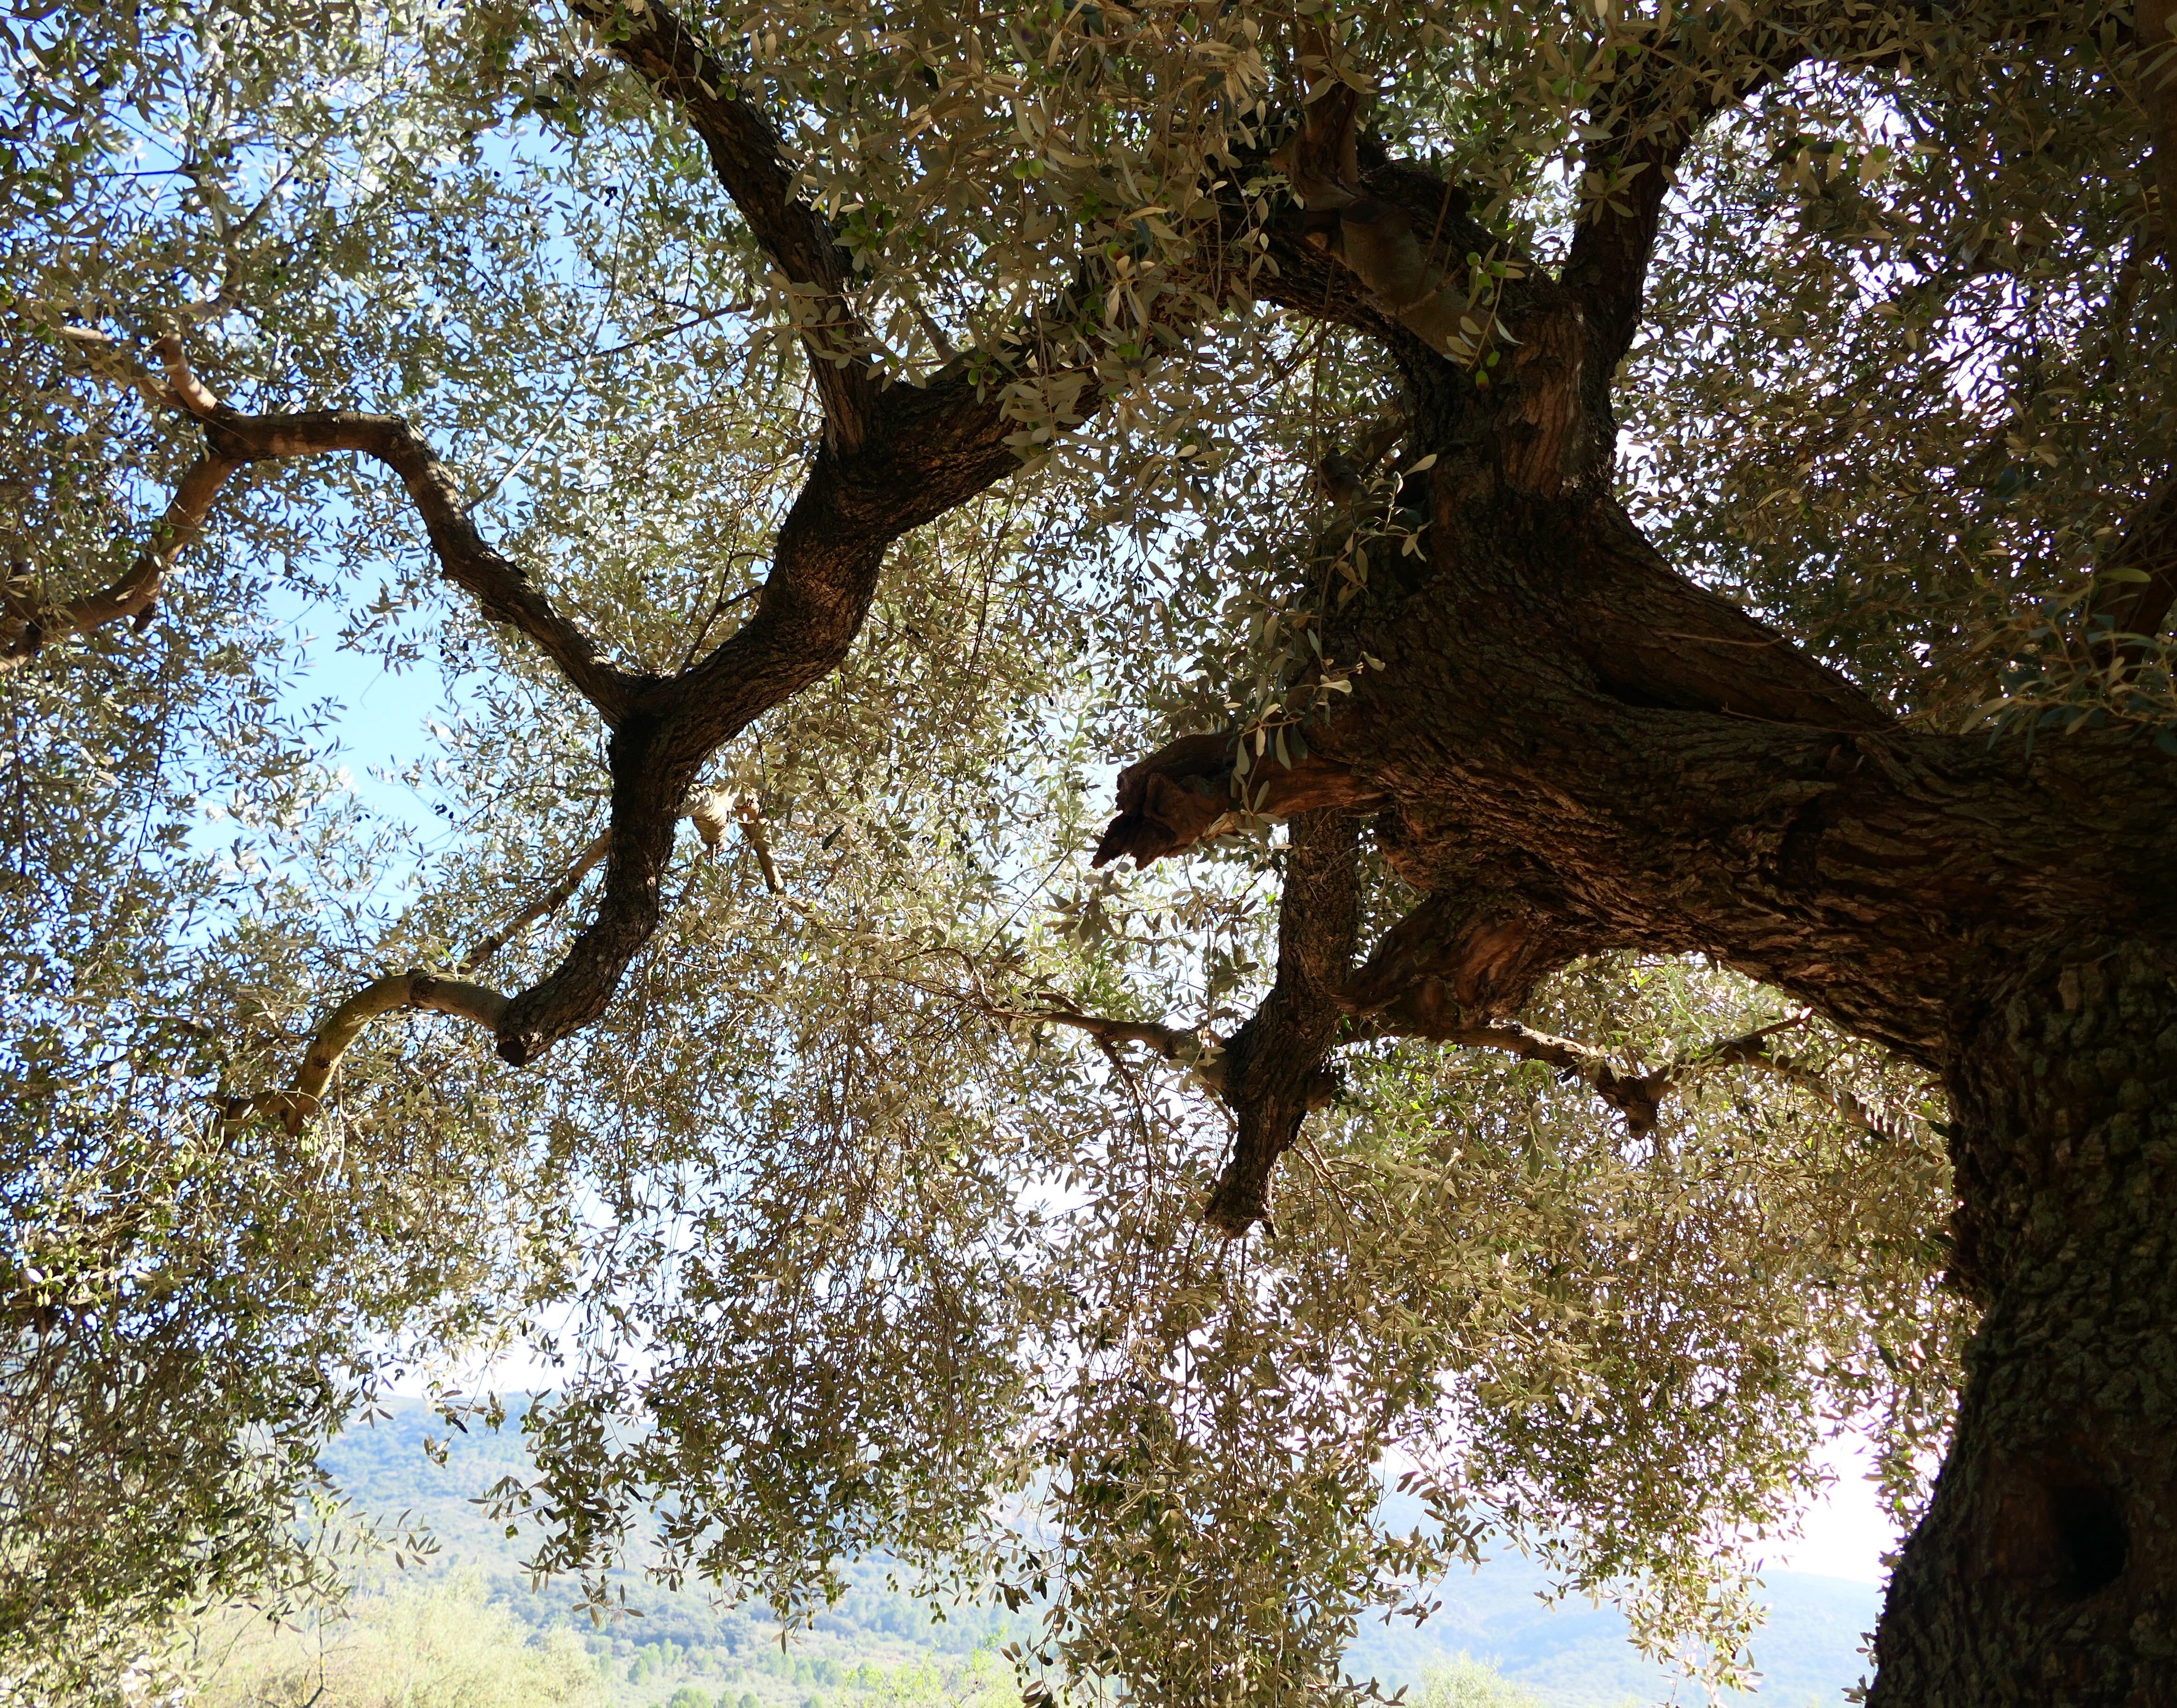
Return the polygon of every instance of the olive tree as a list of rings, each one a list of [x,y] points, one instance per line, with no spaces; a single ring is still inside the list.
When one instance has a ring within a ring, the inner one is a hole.
[[[517,1335],[563,1361],[502,1513],[536,1529],[538,1569],[598,1576],[650,1531],[654,1563],[805,1614],[870,1550],[1034,1617],[1023,1688],[1236,1703],[1334,1698],[1354,1621],[1506,1534],[1721,1678],[1744,1667],[1746,1550],[1791,1518],[1824,1429],[1873,1419],[1912,1532],[1875,1641],[1874,1702],[2152,1700],[2175,1640],[2169,1237],[2171,596],[2164,14],[2039,5],[919,7],[571,4],[60,9],[9,25],[8,587],[10,1623],[48,1659],[188,1597],[308,1577],[309,1445],[403,1359]],[[451,833],[404,849],[330,779],[287,669],[282,603],[377,574],[347,599],[345,643],[454,685],[429,789]],[[1419,1530],[1386,1527],[1384,1476],[1423,1497]]]

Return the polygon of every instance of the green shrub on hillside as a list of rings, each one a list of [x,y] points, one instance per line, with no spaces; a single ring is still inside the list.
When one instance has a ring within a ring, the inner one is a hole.
[[[488,1602],[476,1581],[456,1580],[423,1590],[358,1599],[343,1618],[301,1629],[275,1627],[246,1608],[208,1618],[196,1634],[194,1708],[603,1708],[603,1681],[576,1638],[558,1631],[532,1642],[506,1610]]]
[[[1539,1700],[1522,1687],[1504,1678],[1493,1666],[1463,1655],[1445,1669],[1431,1673],[1413,1703],[1413,1708],[1540,1708]]]

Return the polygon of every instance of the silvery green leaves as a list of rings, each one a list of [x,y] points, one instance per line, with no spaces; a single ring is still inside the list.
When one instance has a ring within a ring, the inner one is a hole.
[[[647,693],[816,599],[768,579],[818,472],[850,521],[936,477],[855,483],[851,409],[887,397],[984,401],[1005,471],[888,544],[839,652],[692,765],[731,813],[663,835],[655,918],[596,1017],[518,1073],[452,1017],[378,1014],[295,1133],[218,1116],[287,1078],[327,1017],[384,978],[444,977],[506,919],[492,974],[510,990],[548,976],[595,914],[624,739],[538,650],[439,578],[431,532],[382,472],[339,457],[263,462],[225,488],[146,621],[46,634],[5,679],[10,1385],[58,1418],[119,1394],[74,1454],[11,1460],[25,1559],[74,1561],[21,1628],[51,1656],[107,1618],[123,1648],[175,1598],[311,1578],[288,1528],[316,1432],[408,1354],[434,1370],[501,1340],[554,1353],[532,1485],[505,1495],[545,1569],[592,1576],[649,1535],[684,1569],[809,1618],[858,1551],[1034,1610],[1023,1663],[1050,1689],[1231,1704],[1324,1699],[1347,1634],[1485,1532],[1523,1536],[1581,1584],[1640,1586],[1646,1630],[1738,1654],[1731,1538],[1786,1521],[1823,1429],[1878,1415],[1908,1444],[1936,1436],[1964,1308],[1934,1292],[1944,1162],[1919,1124],[1874,1143],[1818,1088],[1932,1116],[1923,1087],[1815,1028],[1806,1083],[1723,1064],[1637,1134],[1578,1077],[1474,1049],[1367,1041],[1283,1161],[1273,1231],[1229,1245],[1198,1220],[1230,1139],[1213,1062],[1271,981],[1281,837],[1247,808],[1391,657],[1338,632],[1432,574],[1439,454],[1402,443],[1415,399],[1385,341],[1408,334],[1481,395],[1518,365],[1598,385],[1590,351],[1533,354],[1498,309],[1670,180],[1646,333],[1617,377],[1623,488],[1684,561],[1900,704],[1946,717],[1990,698],[2034,600],[2065,598],[2149,471],[2168,281],[2142,250],[2120,52],[2068,22],[2032,57],[1907,19],[1877,43],[1843,8],[1689,14],[1439,7],[711,5],[685,14],[712,101],[760,116],[813,265],[787,258],[726,181],[694,105],[614,57],[647,8],[481,7],[87,9],[8,26],[7,604],[18,625],[129,573],[208,432],[136,373],[166,333],[237,410],[401,414],[458,479],[463,514]],[[410,774],[442,829],[399,841],[336,785],[332,723],[294,683],[297,607],[324,596],[314,627],[413,672],[389,692],[450,701]],[[1598,958],[1545,990],[1538,1018],[1636,1074],[1777,1015],[1747,983],[1673,957]],[[1087,870],[1116,769],[1188,730],[1237,737],[1233,836],[1143,873]],[[1667,167],[1613,92],[1672,81],[1731,113]],[[1351,155],[1442,168],[1429,209],[1364,205]],[[1377,843],[1363,853],[1363,938],[1375,941],[1416,899]],[[1434,1504],[1425,1534],[1392,1533],[1375,1506],[1383,1467],[1412,1467]],[[1290,145],[1339,105],[1319,173]],[[1780,70],[1783,38],[1836,51]],[[2105,657],[2065,689],[2104,699]]]

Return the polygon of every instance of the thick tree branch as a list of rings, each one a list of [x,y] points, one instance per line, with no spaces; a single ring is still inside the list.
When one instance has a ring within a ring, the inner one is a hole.
[[[1272,160],[1285,174],[1306,210],[1303,228],[1307,243],[1337,258],[1361,281],[1383,312],[1437,352],[1470,368],[1487,347],[1492,303],[1481,302],[1465,258],[1499,246],[1469,217],[1468,198],[1453,185],[1431,182],[1421,186],[1424,200],[1434,189],[1433,218],[1396,194],[1413,184],[1385,185],[1385,194],[1365,179],[1358,129],[1360,92],[1343,81],[1334,83],[1303,112],[1298,130]]]
[[[1130,855],[1138,867],[1237,828],[1250,817],[1280,819],[1320,810],[1367,810],[1381,802],[1347,767],[1309,754],[1289,764],[1262,761],[1243,778],[1236,773],[1235,761],[1240,737],[1228,731],[1183,736],[1121,772],[1117,784],[1118,812],[1100,838],[1092,862],[1096,868]]]
[[[1604,946],[1593,936],[1529,905],[1513,893],[1479,883],[1431,895],[1394,925],[1341,993],[1345,1007],[1359,1017],[1372,1017],[1424,987],[1433,993],[1432,1001],[1454,1005],[1461,1025],[1481,1025],[1518,1012],[1542,979]]]
[[[1605,501],[1584,516],[1575,537],[1582,550],[1566,559],[1551,589],[1561,613],[1558,625],[1568,651],[1584,662],[1603,695],[1638,706],[1668,707],[1840,732],[1871,732],[1892,728],[1896,720],[1864,690],[1727,598],[1678,573],[1655,549],[1618,505]]]
[[[864,357],[869,341],[845,302],[849,263],[816,210],[794,193],[775,131],[751,106],[729,93],[733,79],[685,26],[652,3],[638,8],[580,0],[615,52],[706,139],[717,172],[758,240],[794,282],[813,291],[815,323],[803,327],[830,427],[824,444],[778,534],[771,570],[749,620],[687,671],[641,683],[611,743],[613,833],[597,911],[557,969],[511,1002],[499,1031],[499,1053],[519,1066],[601,1013],[629,962],[655,930],[677,807],[709,756],[763,713],[823,677],[843,660],[874,598],[886,552],[892,540],[963,503],[1023,466],[1007,398],[1022,385],[1047,388],[1062,423],[1093,416],[1109,395],[1094,351],[1079,350],[1078,365],[1024,373],[1018,352],[1077,347],[1071,338],[1025,337],[993,365],[1015,374],[1010,385],[991,386],[963,363],[926,386],[884,385]],[[1176,297],[1151,304],[1151,337],[1166,333]]]
[[[613,838],[598,910],[559,968],[509,1005],[498,1045],[505,1060],[523,1065],[603,1011],[629,962],[655,930],[676,806],[709,756],[763,713],[821,679],[842,662],[874,599],[887,551],[893,539],[954,508],[1023,467],[1002,388],[984,388],[962,371],[925,387],[892,385],[875,399],[864,438],[852,448],[825,445],[778,533],[771,570],[749,620],[686,672],[642,684],[611,743]],[[1082,368],[1022,375],[1015,384],[1045,384],[1067,394],[1073,419],[1085,419],[1104,407],[1110,390],[1084,352]]]
[[[1202,1214],[1209,1225],[1236,1237],[1267,1214],[1271,1180],[1277,1160],[1297,1139],[1306,1115],[1334,1094],[1338,1078],[1323,1063],[1346,1016],[1342,994],[1356,941],[1359,914],[1358,819],[1349,810],[1325,807],[1302,815],[1294,821],[1280,898],[1278,969],[1271,991],[1225,1049],[1223,1094],[1236,1117],[1232,1153]]]
[[[231,1122],[270,1113],[295,1132],[322,1104],[327,1087],[346,1052],[372,1018],[412,1007],[452,1014],[498,1031],[512,999],[493,990],[465,981],[510,943],[566,904],[609,851],[614,835],[608,828],[586,844],[555,883],[477,941],[456,964],[456,978],[418,969],[379,978],[337,1007],[314,1034],[294,1083],[287,1090],[227,1100],[225,1118]],[[694,794],[683,803],[681,815],[693,821],[707,849],[715,853],[735,813],[758,856],[767,888],[778,892],[778,876],[752,804],[719,789]]]
[[[1401,1038],[1500,1052],[1547,1065],[1586,1086],[1618,1113],[1636,1138],[1654,1130],[1666,1101],[1710,1073],[1737,1067],[1773,1076],[1809,1094],[1849,1125],[1870,1137],[1896,1142],[1909,1136],[1910,1117],[1871,1106],[1823,1071],[1775,1050],[1776,1034],[1808,1023],[1804,1013],[1702,1045],[1645,1071],[1620,1064],[1609,1051],[1506,1018],[1482,1019],[1440,979],[1429,976],[1382,1009],[1339,1027],[1332,1018],[1323,1048]],[[1227,1045],[1206,1028],[1192,1029],[1092,1014],[1061,998],[1056,1007],[1022,1008],[997,1004],[985,996],[903,980],[1002,1020],[1063,1026],[1083,1032],[1106,1046],[1135,1043],[1187,1069],[1241,1116],[1241,1140],[1203,1217],[1228,1235],[1242,1233],[1265,1213],[1274,1163],[1297,1136],[1299,1118],[1334,1099],[1339,1081],[1319,1058],[1271,1110],[1268,1077],[1258,1066],[1253,1079],[1235,1078],[1236,1064],[1244,1072],[1263,1045],[1245,1029]],[[1334,995],[1322,1016],[1352,1007],[1350,998]],[[1290,1071],[1303,1058],[1296,1056],[1280,1064]],[[1253,1109],[1241,1101],[1253,1091]],[[1281,1124],[1266,1129],[1266,1116]]]
[[[1690,10],[1662,25],[1628,17],[1622,28],[1647,32],[1638,50],[1620,49],[1618,75],[1605,83],[1590,110],[1583,156],[1582,210],[1560,279],[1577,297],[1594,337],[1592,357],[1596,380],[1603,387],[1634,341],[1665,199],[1681,158],[1707,123],[1814,60],[1865,63],[1896,57],[1899,15],[1848,3],[1784,22],[1743,14],[1740,26],[1717,30],[1714,14]]]
[[[734,93],[737,79],[674,14],[655,3],[630,4],[627,0],[576,0],[576,10],[595,26],[613,52],[679,111],[707,145],[716,173],[761,246],[785,271],[790,290],[805,300],[796,316],[832,441],[843,450],[856,450],[869,439],[883,382],[868,356],[874,342],[847,298],[851,257],[837,245],[827,221],[796,192],[777,130],[753,106]]]
[[[527,571],[483,541],[470,518],[454,477],[419,433],[401,417],[342,411],[244,415],[220,401],[194,374],[179,338],[169,334],[154,347],[164,366],[168,396],[205,426],[209,453],[190,471],[167,514],[185,505],[195,505],[191,536],[226,473],[245,463],[344,452],[359,452],[382,461],[399,477],[420,516],[445,577],[472,596],[488,620],[512,626],[534,641],[610,723],[620,720],[636,678],[608,662],[597,645],[533,584]]]
[[[1617,365],[1630,348],[1640,323],[1647,272],[1660,229],[1662,207],[1679,161],[1700,131],[1719,112],[1745,100],[1814,54],[1814,42],[1806,34],[1782,35],[1767,22],[1754,22],[1715,42],[1695,46],[1684,22],[1667,35],[1651,27],[1651,40],[1627,73],[1605,86],[1590,112],[1590,135],[1583,150],[1582,210],[1560,279],[1578,299],[1593,339],[1590,358],[1596,384],[1606,390]],[[1720,79],[1711,68],[1727,63],[1737,68],[1736,75]],[[1705,15],[1696,27],[1709,29]]]
[[[645,683],[610,743],[613,834],[597,912],[558,968],[510,1004],[500,1034],[500,1055],[519,1066],[603,1012],[625,967],[656,929],[675,818],[695,779],[712,754],[766,712],[821,679],[843,661],[875,597],[887,549],[897,537],[1019,467],[995,398],[977,406],[954,390],[928,391],[902,386],[887,392],[870,442],[852,456],[823,449],[779,532],[770,572],[750,619],[686,673]]]
[[[296,1133],[322,1105],[329,1084],[350,1047],[374,1018],[407,1007],[446,1013],[495,1030],[508,1003],[508,997],[483,985],[412,970],[376,979],[336,1009],[315,1032],[292,1086],[287,1090],[227,1100],[223,1118],[232,1124],[261,1115],[277,1118],[290,1133]]]
[[[612,834],[608,829],[594,838],[576,857],[559,881],[503,924],[477,941],[457,964],[457,971],[465,975],[476,970],[515,938],[527,931],[530,926],[551,915],[570,899],[588,874],[608,855]]]
[[[1584,210],[1560,276],[1580,300],[1584,314],[1594,328],[1596,368],[1603,385],[1632,344],[1639,326],[1648,266],[1661,226],[1661,209],[1674,168],[1691,135],[1691,127],[1672,125],[1657,134],[1589,145],[1585,169],[1596,198]]]

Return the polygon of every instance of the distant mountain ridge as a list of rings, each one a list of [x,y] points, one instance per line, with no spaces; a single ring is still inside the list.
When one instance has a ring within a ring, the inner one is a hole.
[[[761,1609],[714,1607],[701,1592],[628,1581],[628,1599],[643,1615],[597,1633],[575,1612],[570,1585],[532,1591],[521,1564],[526,1541],[506,1537],[474,1499],[500,1477],[527,1471],[517,1427],[450,1433],[423,1402],[393,1400],[388,1417],[351,1428],[320,1455],[326,1471],[361,1510],[386,1520],[406,1510],[430,1526],[444,1546],[423,1574],[462,1571],[479,1576],[489,1595],[535,1629],[569,1627],[586,1633],[593,1654],[621,1678],[641,1653],[679,1652],[696,1666],[777,1652],[777,1629]],[[1423,1625],[1366,1623],[1349,1655],[1349,1673],[1412,1686],[1462,1652],[1486,1660],[1553,1708],[1619,1708],[1627,1702],[1699,1701],[1700,1694],[1631,1647],[1622,1616],[1580,1600],[1549,1606],[1539,1597],[1547,1581],[1540,1569],[1514,1552],[1433,1586],[1442,1608]],[[1776,1571],[1764,1575],[1771,1617],[1753,1645],[1765,1683],[1748,1704],[1790,1708],[1840,1704],[1865,1667],[1859,1646],[1880,1607],[1875,1586],[1806,1574]],[[886,1585],[881,1565],[865,1564],[853,1571],[854,1590],[818,1619],[813,1645],[846,1667],[863,1659],[892,1665],[918,1652],[958,1656],[1007,1639],[1023,1623],[996,1610],[962,1607],[934,1626],[924,1608]],[[426,1436],[445,1443],[445,1465],[434,1464],[423,1450]],[[625,1700],[641,1702],[643,1692],[628,1684]]]

